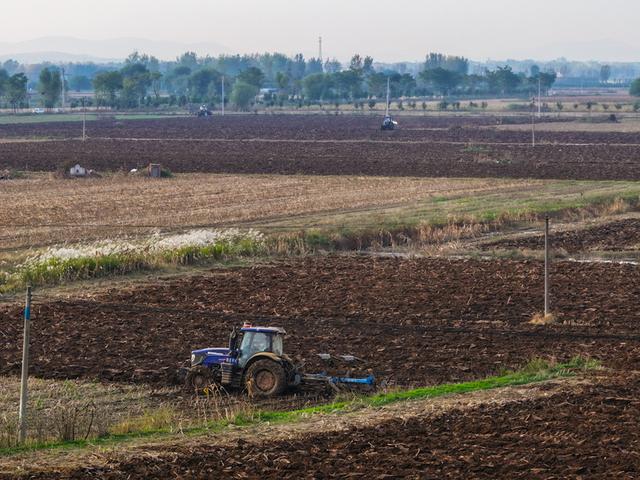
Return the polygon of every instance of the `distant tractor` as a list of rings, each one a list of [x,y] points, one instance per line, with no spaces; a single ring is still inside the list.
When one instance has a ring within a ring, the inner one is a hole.
[[[386,130],[394,130],[397,123],[398,122],[394,121],[390,115],[386,115],[383,120],[381,127],[381,130],[385,131]]]
[[[257,397],[271,397],[280,395],[290,388],[305,384],[323,384],[336,390],[342,385],[349,385],[371,387],[375,382],[373,375],[361,378],[330,376],[324,373],[314,374],[305,374],[300,371],[300,367],[295,365],[292,359],[284,353],[284,338],[287,332],[277,327],[256,327],[246,324],[238,330],[234,328],[231,334],[228,348],[205,348],[192,351],[189,367],[184,368],[179,371],[180,376],[184,378],[187,387],[198,392],[205,391],[210,385],[219,385],[223,387],[240,390],[245,389],[251,395]],[[340,358],[345,361],[356,361],[356,357],[348,355]],[[331,356],[321,353],[320,358],[326,359]]]
[[[387,80],[386,103],[386,109],[385,116],[382,123],[381,128],[382,131],[387,131],[394,130],[398,123],[392,119],[389,111],[390,99],[390,79],[388,76]]]
[[[204,105],[201,105],[197,113],[198,118],[199,117],[208,117],[213,115],[213,112],[207,107],[209,106],[202,104]]]

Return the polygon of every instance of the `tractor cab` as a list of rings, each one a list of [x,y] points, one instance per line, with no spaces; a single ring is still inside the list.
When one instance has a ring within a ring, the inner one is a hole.
[[[283,329],[275,327],[256,327],[245,325],[240,330],[239,335],[234,339],[230,339],[230,348],[235,356],[238,366],[244,367],[253,356],[259,353],[270,353],[278,357],[282,357],[284,353],[284,337],[286,333]]]

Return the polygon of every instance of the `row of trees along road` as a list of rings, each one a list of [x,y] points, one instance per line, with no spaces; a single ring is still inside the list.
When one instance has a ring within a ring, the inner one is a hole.
[[[422,70],[417,76],[388,70],[375,71],[373,57],[354,55],[346,68],[333,60],[323,63],[316,59],[305,60],[301,54],[291,58],[278,54],[253,57],[228,56],[199,58],[191,53],[183,55],[163,73],[153,69],[159,64],[154,58],[134,53],[127,59],[122,69],[98,73],[92,81],[99,104],[128,108],[144,105],[207,103],[214,107],[222,101],[222,83],[224,78],[225,92],[231,93],[224,99],[242,111],[252,107],[261,88],[268,87],[262,99],[268,106],[281,105],[292,102],[305,103],[352,101],[384,98],[388,78],[392,97],[467,95],[496,95],[517,94],[528,95],[538,88],[538,78],[544,91],[548,90],[556,79],[555,73],[538,71],[529,76],[515,73],[507,66],[479,75],[468,75],[469,61],[463,57],[429,54]]]
[[[226,96],[225,100],[240,110],[252,108],[262,87],[268,88],[260,100],[269,106],[296,103],[300,105],[323,102],[355,101],[384,98],[388,79],[393,97],[432,96],[499,96],[514,95],[526,97],[537,94],[539,84],[543,92],[547,92],[556,80],[556,72],[543,72],[535,65],[526,73],[516,73],[508,65],[469,75],[469,61],[463,57],[431,53],[426,58],[422,70],[415,75],[388,70],[375,70],[373,57],[356,54],[345,67],[335,60],[305,59],[301,54],[289,57],[278,53],[246,56],[197,57],[194,53],[186,53],[172,62],[161,62],[154,57],[133,52],[120,67],[96,72],[93,78],[75,76],[70,83],[83,88],[93,87],[98,105],[120,108],[135,108],[143,106],[184,105],[191,103],[207,103],[214,107],[222,101],[222,83],[224,78]],[[27,98],[27,77],[22,73],[9,74],[0,68],[0,100],[16,108],[23,106]],[[57,67],[45,67],[40,71],[37,89],[44,107],[51,108],[59,104],[62,88],[62,75]],[[639,80],[632,85],[631,92],[640,94]]]

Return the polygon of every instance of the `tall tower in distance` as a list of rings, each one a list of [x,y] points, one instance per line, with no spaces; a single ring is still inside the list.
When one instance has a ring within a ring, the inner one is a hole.
[[[319,36],[319,48],[318,57],[320,61],[322,71],[324,71],[323,53],[322,50],[322,38],[323,37]]]

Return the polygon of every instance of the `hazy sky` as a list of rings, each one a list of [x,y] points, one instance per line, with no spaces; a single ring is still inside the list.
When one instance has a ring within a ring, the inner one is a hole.
[[[22,0],[4,2],[0,11],[0,42],[13,42],[48,36],[70,36],[96,40],[124,37],[141,37],[157,40],[185,43],[211,42],[223,45],[231,52],[281,51],[285,53],[301,52],[308,56],[316,56],[318,35],[324,36],[324,55],[346,59],[353,53],[369,54],[382,61],[422,59],[428,50],[468,56],[476,60],[532,57],[547,59],[563,56],[581,59],[620,60],[640,60],[640,1],[633,0],[444,0],[273,0]]]

